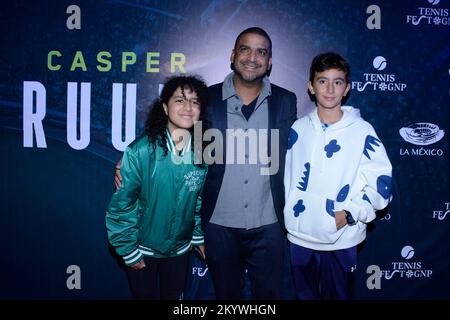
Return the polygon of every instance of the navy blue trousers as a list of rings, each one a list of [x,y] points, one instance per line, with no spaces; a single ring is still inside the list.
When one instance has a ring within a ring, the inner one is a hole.
[[[282,280],[284,235],[278,223],[247,230],[238,228],[231,228],[209,223],[204,232],[206,256],[209,269],[212,278],[216,296],[218,300],[240,299],[244,283],[244,273],[246,268],[251,284],[252,297],[259,300],[266,299],[280,299]]]
[[[133,299],[140,300],[178,300],[182,300],[188,265],[189,252],[180,256],[169,258],[158,258],[144,257],[144,261],[147,266],[140,270],[135,270],[127,266],[127,275]]]
[[[292,269],[295,283],[297,299],[304,300],[350,300],[353,294],[354,284],[354,271],[356,267],[357,246],[346,249],[331,251],[319,251],[306,248],[290,243]]]

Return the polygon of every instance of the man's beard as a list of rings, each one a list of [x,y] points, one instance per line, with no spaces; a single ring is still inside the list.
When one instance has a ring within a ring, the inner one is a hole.
[[[267,73],[267,71],[263,73],[252,73],[248,74],[247,72],[238,70],[239,69],[235,67],[234,63],[232,63],[232,69],[238,77],[239,77],[246,82],[259,82]]]

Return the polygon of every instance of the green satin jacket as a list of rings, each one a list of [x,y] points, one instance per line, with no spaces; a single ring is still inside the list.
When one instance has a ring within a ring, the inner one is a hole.
[[[203,243],[203,235],[200,225],[200,219],[201,193],[206,176],[207,166],[200,167],[193,164],[194,157],[190,142],[185,146],[180,155],[176,152],[174,145],[169,133],[167,133],[167,140],[168,154],[164,156],[164,150],[159,145],[154,149],[145,133],[126,148],[121,165],[122,185],[113,195],[106,212],[106,224],[109,241],[119,255],[123,257],[126,265],[132,265],[140,261],[144,255],[159,258],[173,257],[184,253],[189,249],[191,244],[198,245]]]

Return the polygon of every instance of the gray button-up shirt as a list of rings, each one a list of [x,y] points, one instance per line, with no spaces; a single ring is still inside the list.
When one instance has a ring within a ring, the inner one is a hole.
[[[223,226],[230,227],[250,229],[277,222],[270,186],[270,175],[261,175],[261,165],[259,155],[262,150],[267,158],[268,124],[268,105],[267,98],[271,93],[270,81],[266,76],[263,80],[263,86],[253,113],[247,121],[242,112],[243,101],[236,93],[233,83],[233,72],[225,78],[222,89],[222,98],[227,101],[227,129],[226,164],[224,176],[215,209],[210,222]],[[240,147],[239,141],[246,141]]]

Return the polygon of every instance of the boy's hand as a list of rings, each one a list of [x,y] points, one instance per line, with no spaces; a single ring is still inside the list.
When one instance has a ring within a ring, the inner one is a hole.
[[[336,211],[335,214],[335,221],[337,230],[338,230],[343,227],[347,224],[346,218],[346,214],[345,211]]]
[[[114,181],[116,190],[119,189],[122,183],[122,178],[120,172],[121,164],[121,160],[120,158],[115,167],[115,172]]]

